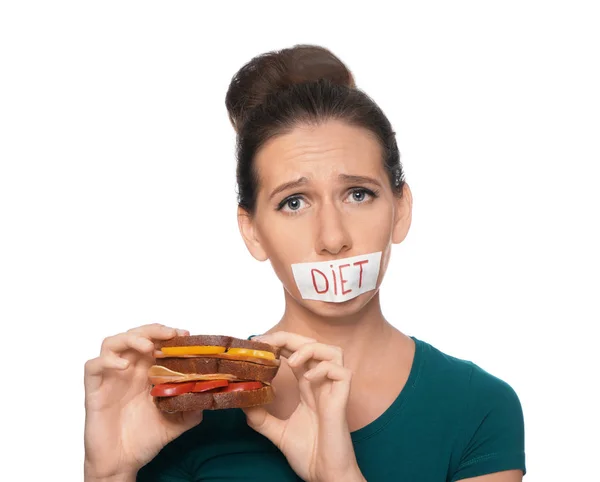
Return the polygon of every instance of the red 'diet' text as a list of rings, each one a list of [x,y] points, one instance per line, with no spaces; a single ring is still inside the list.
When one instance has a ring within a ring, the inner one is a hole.
[[[330,286],[333,286],[334,294],[338,295],[338,276],[336,276],[336,271],[333,265],[330,265],[332,278],[332,284],[329,279],[321,270],[315,268],[311,269],[312,283],[317,294],[326,294],[329,290]],[[344,285],[348,280],[344,279],[343,274],[343,269],[351,266],[355,267],[358,266],[359,270],[359,283],[358,288],[362,288],[363,270],[363,264],[369,263],[367,259],[353,263],[352,265],[348,264],[339,265],[338,268],[340,289],[342,295],[352,292],[352,289],[345,289]],[[324,288],[318,289],[316,275],[324,282]]]

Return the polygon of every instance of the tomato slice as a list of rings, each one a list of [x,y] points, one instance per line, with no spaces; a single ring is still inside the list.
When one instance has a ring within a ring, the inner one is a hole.
[[[240,382],[230,383],[227,387],[220,390],[220,393],[223,393],[239,391],[254,390],[263,388],[264,385],[260,382],[255,381],[251,382]]]
[[[197,393],[208,391],[216,388],[227,387],[229,383],[227,380],[212,380],[208,381],[204,381],[196,382],[192,392]]]
[[[188,382],[186,383],[172,383],[155,385],[152,389],[150,393],[151,396],[160,397],[167,397],[179,395],[191,392],[194,388],[197,382]]]

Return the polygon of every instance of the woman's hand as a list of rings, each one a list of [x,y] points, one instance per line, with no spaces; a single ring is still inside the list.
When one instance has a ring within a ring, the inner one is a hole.
[[[268,413],[264,407],[256,407],[245,409],[249,426],[271,440],[283,453],[298,476],[307,481],[339,481],[364,480],[357,464],[346,418],[346,412],[352,373],[343,364],[343,354],[341,348],[318,343],[313,339],[286,332],[278,332],[253,338],[282,348],[281,354],[288,359],[288,363],[299,382],[300,402],[297,408],[287,420],[281,420]]]
[[[190,335],[187,331],[170,328],[157,324],[139,327],[105,339],[102,344],[100,356],[88,361],[85,366],[85,474],[86,480],[121,479],[134,478],[138,470],[147,463],[169,442],[201,421],[202,412],[166,414],[157,409],[150,394],[150,384],[147,371],[154,363],[154,340],[166,340],[178,335]]]

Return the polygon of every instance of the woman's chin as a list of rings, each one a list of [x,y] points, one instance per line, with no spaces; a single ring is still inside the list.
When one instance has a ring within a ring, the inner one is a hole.
[[[356,314],[365,308],[365,307],[371,300],[375,294],[373,291],[364,293],[352,299],[341,302],[333,302],[313,300],[303,300],[304,306],[317,315],[329,318],[333,318],[348,317]]]

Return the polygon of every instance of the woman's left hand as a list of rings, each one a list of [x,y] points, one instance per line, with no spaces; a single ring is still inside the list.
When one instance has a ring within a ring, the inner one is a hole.
[[[298,381],[300,394],[300,402],[296,409],[287,420],[280,420],[271,414],[263,407],[244,408],[249,426],[269,439],[283,452],[293,470],[304,480],[313,482],[365,480],[358,467],[347,422],[346,413],[352,375],[351,371],[343,366],[343,354],[341,348],[318,343],[313,339],[286,332],[277,332],[252,338],[281,348],[281,355],[288,359],[288,363]]]

